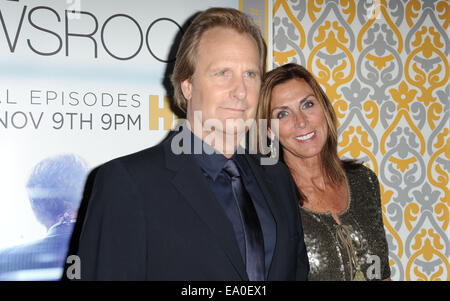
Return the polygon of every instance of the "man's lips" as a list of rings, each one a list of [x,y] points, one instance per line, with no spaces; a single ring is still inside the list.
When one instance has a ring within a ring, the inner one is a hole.
[[[223,107],[222,109],[228,110],[234,112],[238,112],[240,113],[245,112],[245,109],[233,108],[227,108]]]

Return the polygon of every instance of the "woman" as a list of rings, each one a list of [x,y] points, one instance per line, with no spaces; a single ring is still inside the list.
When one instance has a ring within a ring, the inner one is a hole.
[[[332,105],[318,83],[310,72],[297,64],[288,64],[271,71],[265,75],[261,93],[258,111],[258,119],[268,120],[268,134],[273,139],[278,139],[281,145],[280,157],[290,170],[298,190],[300,210],[310,266],[309,280],[357,280],[390,279],[390,270],[388,260],[388,250],[383,223],[378,178],[372,171],[363,165],[349,160],[340,160],[337,154],[337,135],[336,118]],[[271,118],[279,121],[271,124]]]

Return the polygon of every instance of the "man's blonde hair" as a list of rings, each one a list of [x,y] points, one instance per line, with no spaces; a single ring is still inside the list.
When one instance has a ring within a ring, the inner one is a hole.
[[[174,101],[177,108],[186,113],[187,109],[187,101],[182,93],[181,84],[184,80],[189,79],[194,74],[197,56],[197,48],[203,34],[208,30],[215,27],[223,27],[232,29],[239,33],[246,33],[256,42],[260,57],[259,69],[261,77],[264,74],[266,62],[266,46],[260,31],[249,19],[244,13],[232,8],[210,8],[196,16],[183,36],[177,52],[175,65],[171,79],[172,84],[174,88]]]

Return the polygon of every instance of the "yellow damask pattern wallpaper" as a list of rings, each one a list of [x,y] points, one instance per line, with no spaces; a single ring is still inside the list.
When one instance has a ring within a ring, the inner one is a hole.
[[[332,102],[339,119],[339,154],[343,157],[360,159],[377,174],[380,181],[383,214],[389,248],[391,275],[392,280],[450,280],[450,232],[449,228],[450,191],[449,184],[450,162],[450,104],[449,63],[450,43],[449,39],[450,5],[449,0],[362,0],[274,0],[273,31],[274,67],[293,62],[306,66],[318,79]]]

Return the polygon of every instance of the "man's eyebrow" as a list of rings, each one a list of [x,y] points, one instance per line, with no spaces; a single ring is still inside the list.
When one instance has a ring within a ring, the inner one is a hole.
[[[301,99],[300,99],[299,103],[301,104],[306,101],[309,97],[314,96],[316,95],[313,93],[311,93],[307,95]],[[270,113],[272,114],[276,109],[285,109],[289,107],[284,105],[282,106],[278,106],[273,108]]]
[[[260,73],[260,71],[259,67],[254,67],[256,68],[252,67],[250,67],[246,69],[248,70],[246,71],[251,71],[256,73]]]

